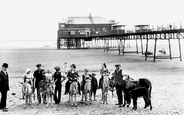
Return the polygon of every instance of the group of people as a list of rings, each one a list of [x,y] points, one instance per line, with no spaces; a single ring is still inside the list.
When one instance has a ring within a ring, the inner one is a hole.
[[[68,80],[65,85],[65,95],[69,93],[69,88],[70,84],[74,81],[77,81],[78,85],[78,90],[80,95],[80,89],[79,76],[78,72],[76,70],[76,65],[74,64],[71,65],[71,68],[68,72],[67,68],[67,64],[65,61],[64,68],[64,72],[61,72],[61,68],[57,66],[56,68],[55,66],[55,71],[53,75],[50,70],[44,71],[41,64],[36,64],[37,70],[32,74],[30,69],[28,69],[27,68],[26,73],[23,78],[23,81],[26,82],[30,83],[31,86],[35,89],[37,89],[37,94],[38,104],[42,103],[41,102],[41,98],[40,91],[39,89],[40,85],[44,85],[49,82],[54,81],[55,83],[55,89],[54,94],[55,92],[54,99],[56,104],[59,104],[61,100],[61,94],[62,82],[68,78]],[[9,90],[9,83],[7,70],[8,66],[7,62],[2,65],[2,69],[0,73],[0,90],[1,94],[0,109],[1,109],[6,112],[7,110],[8,112],[8,108],[6,108],[7,91]],[[123,102],[122,97],[122,91],[120,88],[121,83],[124,75],[128,75],[121,69],[121,65],[118,64],[114,66],[117,67],[113,73],[112,79],[114,79],[115,80],[116,90],[118,98],[118,103],[115,105],[122,105]],[[102,68],[100,71],[101,77],[99,81],[99,89],[102,88],[103,76],[109,72],[105,63],[102,64]],[[43,103],[46,103],[46,97],[43,97]],[[40,84],[41,81],[46,81],[41,83],[43,84]],[[82,86],[84,86],[83,83]]]

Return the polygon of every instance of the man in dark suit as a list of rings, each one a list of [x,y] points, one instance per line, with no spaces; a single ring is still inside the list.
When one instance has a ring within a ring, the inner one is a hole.
[[[6,108],[7,94],[8,89],[9,91],[9,80],[7,71],[6,71],[8,67],[8,64],[7,63],[3,63],[2,68],[2,70],[0,72],[0,89],[1,97],[0,106],[0,110],[1,108],[3,112],[7,112],[8,110],[8,108]]]
[[[62,83],[66,78],[67,77],[63,76],[60,70],[60,67],[56,66],[58,67],[55,67],[56,72],[54,73],[53,78],[55,82],[55,92],[54,99],[56,104],[59,104],[61,100],[61,95]]]
[[[125,71],[121,69],[121,65],[120,64],[116,64],[115,66],[116,68],[112,77],[113,80],[114,78],[115,82],[116,91],[118,98],[118,103],[115,105],[120,105],[120,108],[122,106],[123,102],[122,90],[123,82],[123,77],[126,75],[128,75]]]
[[[40,89],[39,85],[40,81],[44,80],[44,73],[43,75],[44,70],[41,68],[41,64],[37,64],[36,66],[38,69],[34,72],[33,76],[34,76],[35,87],[37,90],[37,94],[38,104],[42,103],[41,102],[41,97],[39,87]],[[43,102],[46,103],[46,98],[44,95],[43,100]]]

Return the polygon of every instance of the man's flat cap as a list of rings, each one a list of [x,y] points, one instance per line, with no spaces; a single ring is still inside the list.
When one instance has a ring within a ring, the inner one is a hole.
[[[117,67],[122,66],[120,64],[116,64],[115,67]]]
[[[55,69],[56,70],[60,70],[60,67],[56,66]]]
[[[40,67],[41,65],[42,64],[37,64],[36,67]]]

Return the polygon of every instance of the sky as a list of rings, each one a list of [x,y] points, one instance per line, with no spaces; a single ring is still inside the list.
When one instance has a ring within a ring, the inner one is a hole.
[[[166,25],[169,23],[179,25],[180,23],[184,26],[184,4],[183,0],[0,0],[0,42],[7,41],[30,41],[30,40],[34,41],[38,40],[39,41],[52,40],[56,40],[57,38],[58,23],[63,19],[61,18],[66,18],[70,16],[89,16],[89,12],[93,16],[100,16],[110,20],[113,19],[122,24],[127,24],[125,25],[131,26],[137,24],[150,24],[155,26],[158,25]]]

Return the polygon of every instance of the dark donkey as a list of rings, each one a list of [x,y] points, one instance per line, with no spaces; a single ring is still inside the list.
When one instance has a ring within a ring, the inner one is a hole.
[[[149,80],[145,78],[141,78],[138,80],[137,81],[131,80],[132,79],[128,77],[125,81],[127,91],[126,92],[126,99],[128,104],[127,107],[129,107],[131,100],[129,99],[131,99],[129,95],[128,94],[129,92],[137,88],[142,87],[146,88],[148,90],[144,93],[146,93],[147,91],[148,95],[146,99],[143,95],[143,98],[145,102],[145,107],[144,108],[148,107],[150,105],[147,100],[147,98],[151,99],[151,95],[152,85],[150,81],[151,80]]]
[[[130,103],[130,97],[128,95],[129,92],[134,89],[138,87],[143,87],[147,88],[149,93],[149,97],[151,98],[151,95],[152,85],[150,81],[151,80],[149,80],[145,78],[141,78],[138,80],[134,80],[128,76],[126,77],[128,78],[126,78],[122,81],[121,88],[124,93],[124,104],[121,106],[119,107],[124,107],[128,102],[128,107]],[[113,89],[114,89],[115,85],[112,84],[115,83],[111,81],[111,83],[110,88]],[[148,104],[145,100],[145,105],[147,108]]]

